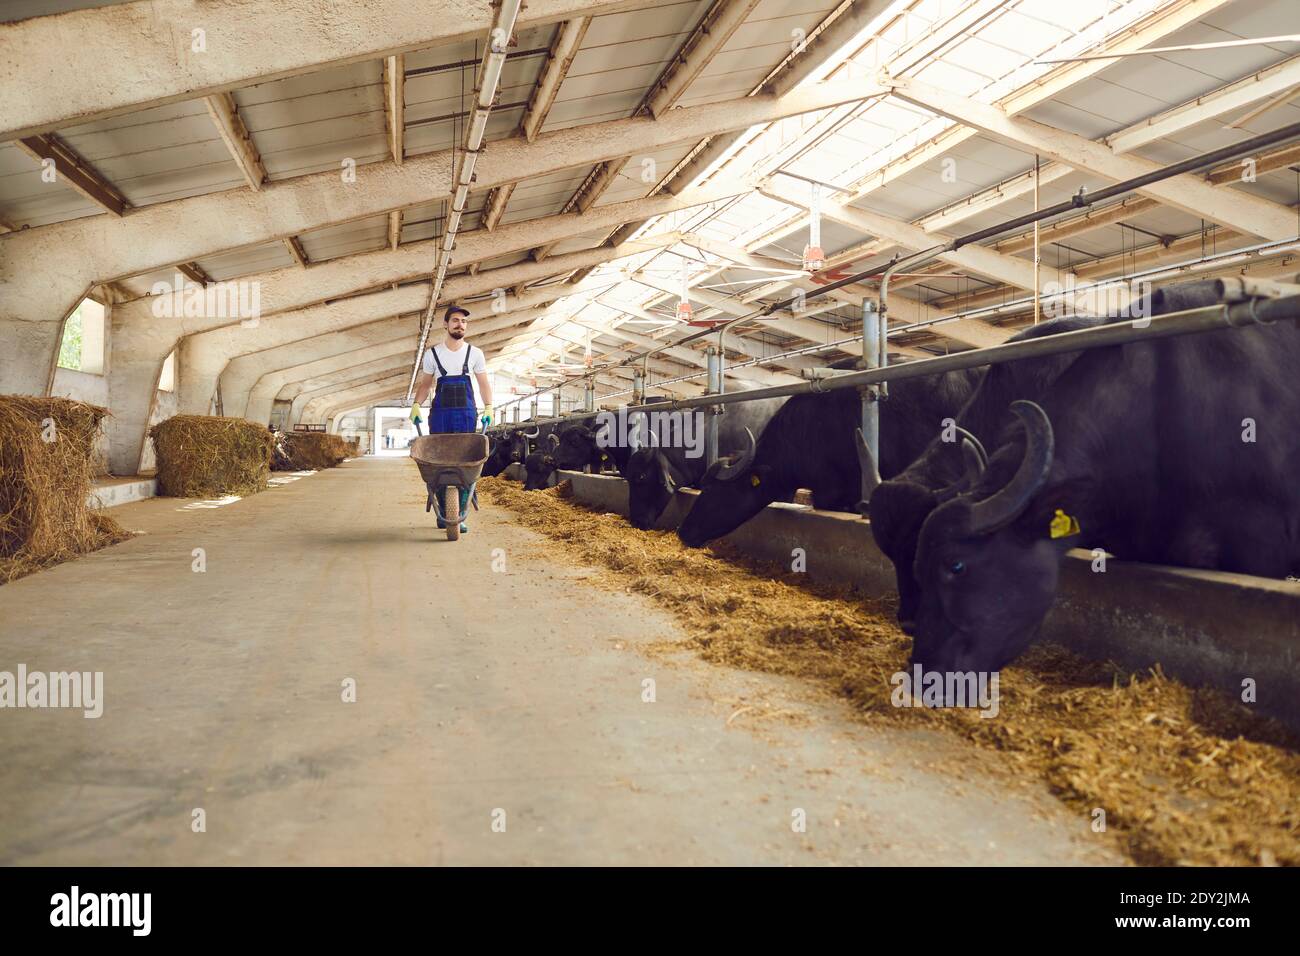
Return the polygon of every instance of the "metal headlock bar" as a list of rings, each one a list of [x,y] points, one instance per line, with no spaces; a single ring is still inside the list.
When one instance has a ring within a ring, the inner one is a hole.
[[[881,277],[881,298],[877,313],[882,333],[879,351],[883,357],[888,317],[887,300],[889,279],[903,267],[914,268],[942,254],[964,246],[1111,199],[1173,176],[1196,171],[1254,153],[1285,141],[1300,138],[1300,123],[1294,123],[1234,145],[1213,150],[1090,193],[1083,188],[1070,199],[1038,211],[1017,217],[904,257],[897,256],[890,262],[849,276],[804,293],[778,301],[744,316],[735,317],[714,329],[706,329],[607,365],[611,369],[633,364],[670,347],[678,347],[718,332],[720,342],[727,328],[740,322],[771,315],[800,301],[804,302],[871,278]],[[767,395],[771,389],[746,391],[732,400],[753,400]],[[864,322],[864,359],[871,353]],[[595,372],[576,378],[589,381],[594,379]],[[902,367],[908,367],[933,360],[918,360]],[[960,354],[967,355],[988,351],[981,349]],[[558,386],[552,386],[535,393],[539,395]],[[946,319],[935,319],[925,324],[936,324]],[[522,398],[506,405],[518,404]]]
[[[609,365],[609,369],[635,363],[671,346],[681,346],[717,331],[719,344],[707,348],[708,385],[704,396],[656,403],[653,408],[662,411],[708,406],[707,460],[710,465],[717,459],[717,416],[726,404],[850,388],[858,389],[862,399],[861,430],[864,445],[878,462],[879,402],[887,397],[887,382],[1045,355],[1289,319],[1300,321],[1300,296],[1260,299],[1262,284],[1240,279],[1218,279],[1218,304],[1127,322],[1118,322],[1037,339],[1018,341],[888,367],[887,357],[889,281],[902,269],[912,270],[961,247],[1088,207],[1172,177],[1204,169],[1300,137],[1299,122],[1233,145],[1220,148],[1089,193],[1084,186],[1068,200],[953,239],[857,273],[720,324]],[[859,371],[793,384],[722,395],[722,340],[731,325],[765,316],[877,276],[881,282],[879,302],[864,299],[862,315],[862,356]],[[590,397],[583,414],[540,419],[535,423],[583,420],[597,416]],[[589,396],[594,397],[595,372],[584,376]],[[862,474],[863,501],[867,500],[872,475]]]
[[[1034,339],[1029,339],[894,365],[841,374],[829,379],[665,401],[633,407],[648,410],[672,410],[863,387],[957,370],[1085,349],[1288,320],[1300,320],[1300,295],[1263,299],[1252,294],[1257,290],[1248,279],[1229,278],[1218,280],[1223,302],[1158,316],[1096,326]],[[595,411],[533,420],[532,424],[579,421],[595,417],[602,413]]]

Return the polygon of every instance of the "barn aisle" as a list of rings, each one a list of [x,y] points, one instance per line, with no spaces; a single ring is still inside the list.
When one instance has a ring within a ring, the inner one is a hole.
[[[643,653],[640,647],[678,635],[672,619],[642,598],[595,589],[590,572],[547,557],[545,540],[488,509],[473,516],[470,535],[451,544],[435,529],[412,465],[404,459],[361,459],[216,508],[162,498],[121,506],[113,514],[139,535],[131,541],[0,588],[0,670],[104,671],[103,716],[86,720],[79,710],[6,710],[0,716],[1,864],[788,864],[1053,864],[1122,862],[1089,838],[1087,824],[1045,794],[1008,794],[977,752],[937,736],[852,724],[837,703],[818,700],[796,682]],[[807,817],[806,832],[791,829],[798,809]],[[645,680],[654,680],[655,702],[643,701]],[[356,681],[355,703],[343,700],[347,680]],[[199,808],[207,829],[193,832]]]

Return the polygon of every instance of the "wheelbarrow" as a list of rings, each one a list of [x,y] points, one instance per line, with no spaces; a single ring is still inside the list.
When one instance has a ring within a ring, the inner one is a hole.
[[[487,436],[481,433],[439,433],[417,437],[410,445],[410,455],[415,461],[427,488],[426,514],[440,500],[448,538],[453,541],[459,539],[461,519],[459,504],[460,490],[470,488],[478,481],[489,453]],[[475,494],[473,505],[478,508]]]

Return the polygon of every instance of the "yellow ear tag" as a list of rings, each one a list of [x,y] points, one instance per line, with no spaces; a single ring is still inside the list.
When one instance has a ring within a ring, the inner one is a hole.
[[[601,456],[601,460],[604,461],[608,460],[608,455],[606,454],[602,454]]]
[[[1067,515],[1060,509],[1056,509],[1055,514],[1050,523],[1050,538],[1056,539],[1081,533],[1077,518]]]
[[[752,475],[750,480],[751,482],[751,486],[756,487],[760,486],[760,478],[756,475]]]

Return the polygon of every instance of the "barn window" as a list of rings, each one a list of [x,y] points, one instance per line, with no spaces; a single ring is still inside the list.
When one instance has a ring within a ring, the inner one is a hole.
[[[103,374],[104,364],[105,319],[106,311],[103,305],[93,299],[85,298],[65,321],[58,362],[58,366],[93,374]]]
[[[175,374],[174,370],[175,356],[174,349],[166,358],[163,365],[158,384],[158,389],[162,391],[174,392],[175,384]]]

